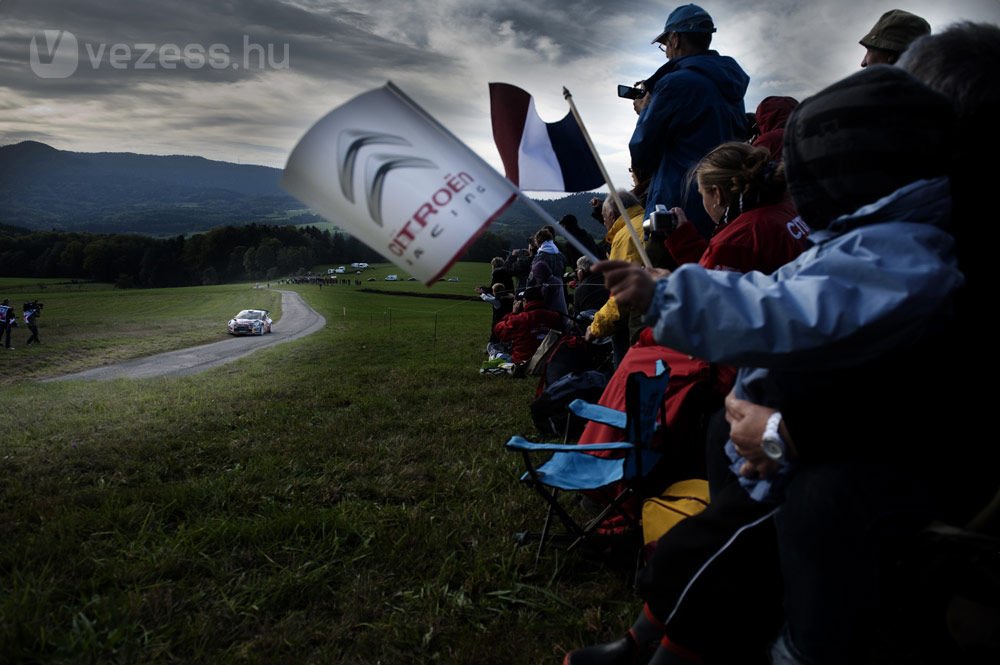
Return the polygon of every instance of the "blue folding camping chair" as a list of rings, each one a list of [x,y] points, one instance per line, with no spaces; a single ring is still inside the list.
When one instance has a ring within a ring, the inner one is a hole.
[[[583,543],[589,543],[600,553],[602,549],[595,536],[595,530],[613,513],[620,515],[631,525],[638,527],[638,518],[622,509],[626,501],[634,496],[643,496],[642,482],[660,459],[660,454],[647,448],[659,425],[669,374],[662,361],[657,361],[655,374],[651,377],[642,372],[633,372],[626,379],[626,408],[624,412],[579,400],[569,403],[570,412],[584,419],[599,422],[625,431],[625,442],[581,445],[531,442],[519,436],[512,437],[506,444],[507,449],[521,453],[527,469],[520,479],[536,490],[549,507],[540,533],[524,532],[516,537],[522,545],[536,537],[540,540],[536,556],[536,564],[546,543],[557,535],[551,533],[554,515],[562,522],[566,532],[560,536],[571,541],[566,550],[571,550]],[[581,523],[574,518],[559,501],[559,492],[576,492],[600,490],[615,487],[616,491],[599,515]],[[607,458],[589,454],[598,451],[621,451],[621,457]],[[547,461],[540,465],[535,465],[532,454],[551,453]]]

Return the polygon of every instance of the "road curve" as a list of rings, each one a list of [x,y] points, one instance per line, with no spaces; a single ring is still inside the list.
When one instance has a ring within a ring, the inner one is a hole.
[[[111,380],[119,378],[130,378],[173,377],[194,374],[244,357],[258,350],[303,337],[322,329],[326,323],[325,318],[306,304],[297,292],[282,290],[282,316],[273,326],[273,333],[262,336],[229,337],[218,342],[164,353],[50,378],[42,381],[82,380]],[[224,322],[220,322],[220,330],[224,331]]]

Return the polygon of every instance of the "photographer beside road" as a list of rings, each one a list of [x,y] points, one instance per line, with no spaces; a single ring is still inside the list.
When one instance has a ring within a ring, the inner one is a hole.
[[[17,325],[17,319],[15,309],[9,305],[9,300],[5,299],[0,304],[0,336],[4,341],[5,348],[9,349],[13,349],[10,343],[10,339],[11,329]]]
[[[41,344],[38,334],[38,329],[36,321],[41,311],[43,304],[36,301],[24,304],[23,311],[24,321],[31,333],[26,343],[28,345],[35,343]]]

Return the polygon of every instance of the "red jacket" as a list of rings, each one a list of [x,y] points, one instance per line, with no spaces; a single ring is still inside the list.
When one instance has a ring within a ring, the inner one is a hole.
[[[705,268],[743,272],[755,270],[769,274],[796,256],[804,249],[804,240],[807,234],[806,227],[791,221],[797,216],[794,207],[788,199],[782,202],[753,209],[739,216],[716,233],[709,241],[705,241],[691,224],[680,225],[666,240],[664,244],[679,264],[697,262]]]
[[[530,360],[550,329],[562,330],[563,316],[557,312],[545,309],[543,301],[526,301],[525,307],[523,311],[506,315],[494,328],[494,332],[501,341],[509,341],[513,343],[512,354],[513,362],[519,364]]]

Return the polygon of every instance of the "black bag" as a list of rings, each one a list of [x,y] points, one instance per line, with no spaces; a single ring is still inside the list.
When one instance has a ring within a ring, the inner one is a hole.
[[[533,400],[530,406],[531,416],[536,427],[541,435],[550,438],[563,436],[569,426],[568,435],[570,439],[578,438],[584,429],[585,421],[572,415],[568,410],[569,403],[578,398],[591,402],[598,402],[609,379],[608,375],[595,369],[581,372],[570,372],[547,386],[540,396]]]

